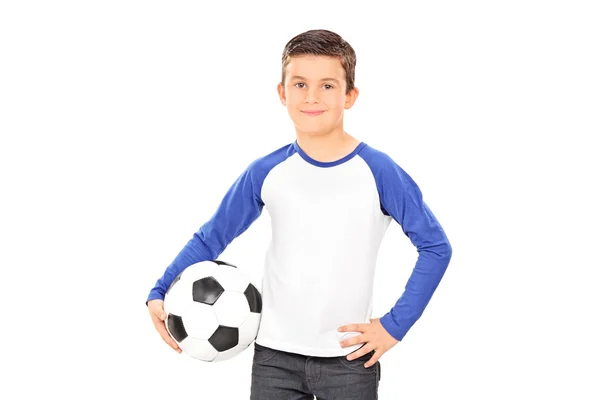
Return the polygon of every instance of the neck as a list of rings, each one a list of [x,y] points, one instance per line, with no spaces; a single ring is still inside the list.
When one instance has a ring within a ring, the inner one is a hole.
[[[299,146],[307,155],[316,160],[322,162],[329,162],[337,160],[352,152],[359,143],[359,141],[344,131],[343,127],[325,133],[307,133],[296,130],[297,141]]]

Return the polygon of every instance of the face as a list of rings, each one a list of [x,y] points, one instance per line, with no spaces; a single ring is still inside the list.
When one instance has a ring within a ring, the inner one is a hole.
[[[343,129],[343,114],[345,109],[350,109],[358,96],[358,89],[354,89],[346,94],[345,72],[339,58],[335,57],[306,55],[293,57],[286,68],[284,85],[278,83],[278,91],[282,104],[286,106],[289,114],[298,132],[304,134],[313,135],[326,134],[339,129]]]

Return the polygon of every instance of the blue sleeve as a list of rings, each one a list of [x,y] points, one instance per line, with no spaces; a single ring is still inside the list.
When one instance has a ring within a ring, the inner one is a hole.
[[[174,260],[166,269],[163,275],[156,283],[150,292],[146,302],[155,299],[164,299],[166,291],[174,279],[187,267],[198,262],[209,260],[216,260],[230,242],[241,234],[260,216],[264,205],[260,197],[262,181],[254,171],[255,161],[242,173],[228,190],[214,214],[193,236],[179,253]]]
[[[416,248],[418,252],[418,258],[415,266],[406,284],[404,292],[390,311],[380,318],[381,325],[397,340],[401,340],[420,317],[424,311],[446,270],[451,258],[452,249],[447,237],[439,222],[424,201],[420,189],[410,176],[390,158],[386,157],[376,179],[383,212],[393,218],[401,227],[404,233]]]

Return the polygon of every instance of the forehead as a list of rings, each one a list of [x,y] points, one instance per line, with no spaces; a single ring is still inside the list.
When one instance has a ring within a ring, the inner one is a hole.
[[[304,55],[291,57],[286,69],[286,76],[301,76],[307,79],[318,80],[327,77],[332,78],[336,78],[340,80],[344,80],[345,74],[340,58],[336,57],[313,55]]]

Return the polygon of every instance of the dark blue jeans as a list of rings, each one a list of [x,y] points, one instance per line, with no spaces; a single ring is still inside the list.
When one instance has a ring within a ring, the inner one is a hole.
[[[381,372],[381,366],[379,361],[367,369],[363,364],[372,357],[374,351],[353,360],[347,360],[345,356],[335,357],[315,357],[286,352],[259,345],[255,341],[252,370],[251,385],[251,400],[311,400],[315,398],[319,400],[371,400],[378,399],[378,389]]]

